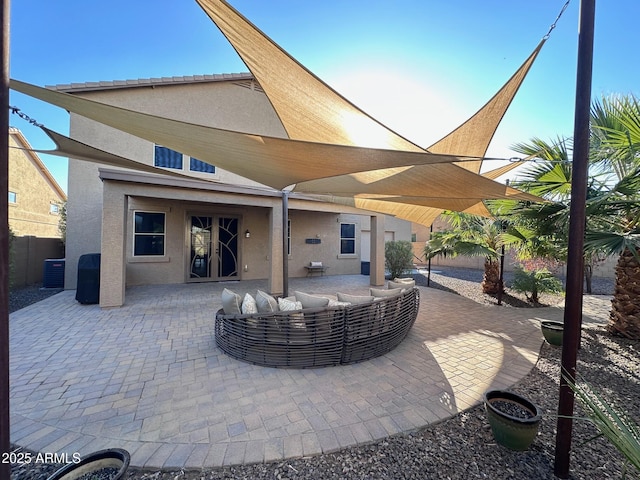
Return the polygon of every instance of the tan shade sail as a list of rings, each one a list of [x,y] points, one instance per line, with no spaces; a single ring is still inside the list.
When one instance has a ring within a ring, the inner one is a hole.
[[[56,150],[50,150],[32,149],[32,151],[39,153],[67,157],[117,167],[133,169],[146,172],[180,177],[193,179],[193,177],[168,169],[163,169],[113,154],[93,147],[58,133],[43,126],[39,127],[47,134],[56,145]]]
[[[401,219],[427,226],[431,225],[445,208],[440,209],[431,207],[417,205],[406,203],[373,199],[346,197],[327,197],[326,200],[335,203],[354,207],[375,212],[394,216]],[[482,216],[491,217],[491,215],[486,209],[483,204],[474,200],[469,208],[465,208],[461,203],[457,210],[455,206],[456,201],[452,200],[448,205],[454,208],[446,208],[446,210],[455,210]]]
[[[536,201],[538,197],[514,189],[454,165],[432,165],[429,170],[418,167],[406,167],[390,169],[376,170],[330,178],[310,181],[301,183],[296,186],[295,191],[342,196],[361,196],[368,194],[374,194],[421,197],[456,198],[463,197],[467,198],[488,199],[507,198]]]
[[[467,160],[463,157],[433,154],[426,152],[410,152],[325,144],[248,134],[188,123],[138,112],[47,89],[11,79],[10,87],[17,91],[147,140],[162,145],[268,186],[278,189],[307,180],[377,168],[423,164],[446,164]],[[460,169],[451,165],[453,171]]]
[[[219,0],[196,0],[233,46],[266,93],[290,138],[325,143],[414,151],[424,150],[393,131],[365,113],[332,89],[288,54],[226,2]]]
[[[384,195],[358,195],[354,197],[335,197],[327,196],[326,201],[352,206],[377,212],[393,215],[399,218],[428,226],[445,210],[455,211],[487,217],[493,216],[486,207],[482,198],[437,198],[422,196],[416,197]],[[526,159],[522,161],[512,162],[481,175],[486,178],[495,179],[526,163]],[[543,201],[543,199],[535,197],[535,201]]]
[[[412,142],[402,137],[352,104],[308,70],[250,22],[224,0],[196,0],[233,46],[266,93],[290,137],[294,139],[350,145],[371,146],[404,150],[422,149]],[[543,45],[544,39],[498,92],[471,118],[427,149],[439,153],[464,155],[481,159],[485,154],[496,129]],[[478,173],[481,160],[463,166]]]
[[[480,110],[465,122],[440,140],[429,147],[429,151],[435,153],[444,153],[484,157],[497,128],[523,81],[538,55],[546,40],[542,40],[536,48],[515,73],[507,82]],[[462,163],[462,167],[479,173],[482,161]]]
[[[363,145],[383,145],[388,148],[402,149],[415,149],[416,145],[400,136],[356,107],[314,75],[223,0],[196,0],[231,43],[263,88],[291,138],[332,143]],[[477,113],[430,148],[439,153],[456,153],[473,156],[479,159],[459,165],[464,169],[479,173],[484,155],[497,128],[543,45],[543,39],[516,72],[507,82]],[[416,167],[393,175],[388,172],[372,172],[307,182],[296,185],[296,191],[331,193],[342,196],[355,195],[357,191],[371,191],[400,193],[431,196],[450,187],[467,188],[470,184],[464,181],[458,182],[453,178],[434,187],[435,179],[429,181],[432,170]],[[410,212],[412,205],[403,204],[404,217],[436,218],[442,210],[427,211],[427,207],[420,207],[414,216]],[[480,201],[471,209],[488,213],[485,206]],[[375,211],[376,202],[368,202],[369,208]],[[382,204],[386,213],[389,205]]]

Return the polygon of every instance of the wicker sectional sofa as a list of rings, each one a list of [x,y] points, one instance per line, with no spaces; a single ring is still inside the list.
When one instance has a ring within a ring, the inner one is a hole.
[[[218,347],[234,358],[262,366],[300,368],[324,367],[359,362],[385,354],[399,345],[407,335],[416,319],[419,306],[419,289],[411,286],[397,291],[388,291],[388,295],[359,303],[335,302],[326,306],[283,311],[241,314],[226,314],[222,308],[217,312],[215,322],[215,336]]]

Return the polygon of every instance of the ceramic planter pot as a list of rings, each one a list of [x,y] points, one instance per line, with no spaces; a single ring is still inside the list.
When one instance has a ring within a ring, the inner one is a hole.
[[[484,395],[484,406],[495,439],[498,444],[515,451],[525,451],[536,437],[542,416],[540,409],[526,398],[511,392],[500,390],[489,390]]]
[[[90,474],[95,474],[99,479],[118,480],[123,478],[129,466],[130,459],[130,455],[126,450],[120,449],[107,449],[92,453],[82,458],[76,463],[71,463],[63,467],[47,479],[50,480],[74,480],[80,478],[89,478]]]
[[[561,346],[563,341],[563,334],[564,324],[561,322],[548,320],[541,322],[541,330],[546,341],[550,344],[556,346]]]

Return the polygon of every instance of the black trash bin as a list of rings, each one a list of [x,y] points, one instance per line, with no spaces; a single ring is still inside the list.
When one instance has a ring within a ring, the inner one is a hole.
[[[99,303],[100,278],[100,267],[101,253],[95,253],[93,254],[87,254],[80,256],[78,263],[78,274],[77,281],[76,300],[82,304],[95,304]]]
[[[366,261],[361,261],[361,275],[370,275],[370,262]]]

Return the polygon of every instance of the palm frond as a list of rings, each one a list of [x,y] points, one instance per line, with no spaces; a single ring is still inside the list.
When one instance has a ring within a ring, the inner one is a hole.
[[[635,256],[638,256],[637,250],[640,248],[640,233],[623,234],[607,231],[590,231],[586,233],[584,245],[586,251],[593,252],[599,251],[611,256],[621,254],[628,249],[633,252]]]
[[[458,255],[473,256],[481,256],[493,258],[498,258],[499,256],[498,252],[494,249],[489,247],[486,245],[479,243],[470,242],[466,241],[462,241],[457,243],[455,250]]]
[[[578,400],[585,410],[588,417],[598,429],[624,456],[631,465],[640,473],[640,429],[625,412],[620,411],[600,393],[587,383],[578,378],[579,382],[574,381],[563,372],[563,376],[568,385],[575,394]]]

